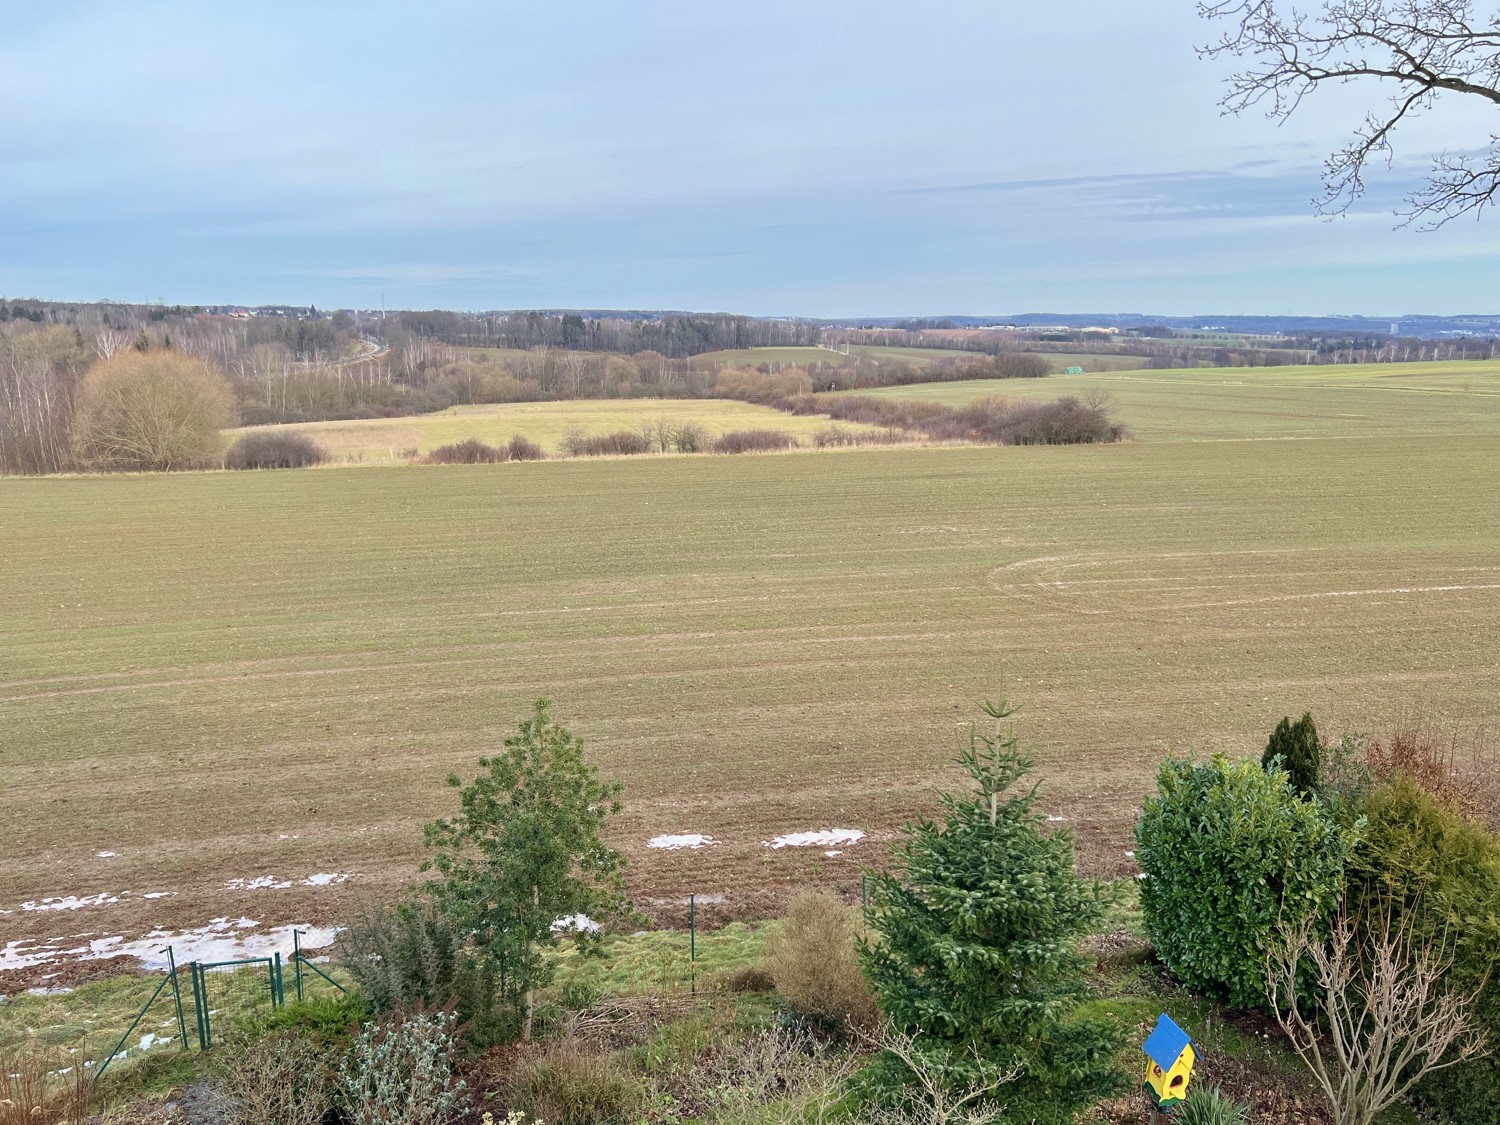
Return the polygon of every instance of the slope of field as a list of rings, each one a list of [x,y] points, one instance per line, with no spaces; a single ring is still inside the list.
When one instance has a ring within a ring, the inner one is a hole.
[[[1,480],[0,754],[6,859],[0,897],[0,945],[47,936],[81,942],[240,915],[267,923],[324,918],[344,888],[382,889],[411,876],[420,857],[420,822],[454,807],[443,777],[499,746],[533,698],[549,695],[605,773],[626,782],[627,811],[612,831],[648,910],[670,916],[689,892],[723,898],[717,912],[752,912],[800,882],[855,886],[906,817],[930,809],[979,699],[1004,691],[1021,704],[1020,735],[1041,764],[1044,810],[1078,828],[1085,868],[1110,875],[1132,871],[1130,824],[1163,753],[1256,752],[1279,717],[1311,708],[1326,733],[1380,730],[1401,714],[1500,721],[1500,525],[1500,438],[1462,435],[1326,441],[1141,443],[1102,447],[892,449],[823,457],[679,458],[478,466]],[[869,833],[855,844],[769,848],[777,835],[838,827]],[[666,833],[703,833],[718,842],[698,850],[655,851],[647,841]],[[1432,394],[1467,427],[1469,396]]]
[[[733,366],[758,366],[762,364],[805,365],[813,363],[836,364],[848,361],[842,351],[813,347],[759,347],[708,352],[693,357],[694,365],[709,369]],[[904,361],[918,367],[925,366],[939,359],[956,358],[987,359],[983,353],[954,349],[875,345],[850,345],[850,356]],[[1060,371],[1070,365],[1080,365],[1091,371],[1133,369],[1142,363],[1138,357],[1042,352],[1034,353]]]
[[[916,384],[853,393],[938,401],[957,406],[986,395],[1048,399],[1100,390],[1111,395],[1118,415],[1140,440],[1165,441],[1261,438],[1305,438],[1458,433],[1500,435],[1500,362],[1434,363],[1118,372],[1028,380],[986,380]]]
[[[755,347],[742,349],[731,349],[702,353],[692,357],[693,366],[706,369],[740,366],[754,367],[763,364],[775,364],[785,366],[797,366],[815,363],[841,363],[845,358],[830,349],[814,347]]]
[[[805,443],[829,421],[821,417],[794,417],[770,408],[728,400],[615,399],[461,406],[431,414],[398,418],[301,423],[256,429],[293,430],[309,434],[330,450],[335,461],[372,465],[407,460],[415,453],[425,453],[438,446],[471,438],[501,443],[517,432],[541,444],[549,453],[557,453],[567,432],[575,427],[591,435],[639,428],[662,419],[677,423],[695,422],[715,436],[734,430],[777,429],[791,433]],[[245,431],[230,431],[230,439]]]

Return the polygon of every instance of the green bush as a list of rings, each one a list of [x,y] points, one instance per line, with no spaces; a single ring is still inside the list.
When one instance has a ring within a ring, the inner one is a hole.
[[[466,945],[466,933],[429,900],[413,899],[390,906],[376,902],[357,902],[339,933],[335,949],[338,960],[374,1012],[383,1013],[415,1008],[455,1005],[463,1027],[465,1043],[478,1049],[510,1041],[520,1028],[520,1018],[513,1005],[505,1002],[492,972]]]
[[[334,997],[318,997],[286,1003],[272,1012],[238,1024],[234,1031],[244,1038],[256,1038],[284,1032],[291,1032],[322,1047],[342,1050],[357,1035],[363,1022],[370,1014],[370,1007],[363,996],[356,992]]]
[[[1137,858],[1142,868],[1141,902],[1145,926],[1161,960],[1187,987],[1223,995],[1232,1006],[1258,1007],[1266,1001],[1265,960],[1268,939],[1278,923],[1327,918],[1342,894],[1347,859],[1358,835],[1356,827],[1341,827],[1319,802],[1302,800],[1282,770],[1266,770],[1251,760],[1231,761],[1221,755],[1203,764],[1168,759],[1159,768],[1157,795],[1148,798],[1136,829]]]
[[[1445,940],[1456,942],[1449,984],[1467,992],[1483,982],[1473,1013],[1476,1021],[1488,1034],[1492,1047],[1500,1043],[1500,843],[1491,833],[1449,809],[1407,777],[1399,776],[1372,789],[1359,802],[1368,824],[1350,863],[1349,895],[1352,909],[1388,899],[1404,910],[1417,912],[1419,932],[1434,942]],[[1491,1119],[1500,1098],[1500,1060],[1493,1055],[1431,1074],[1417,1089],[1418,1096],[1444,1119],[1458,1124]]]
[[[1295,723],[1285,716],[1274,730],[1262,755],[1261,764],[1265,769],[1280,768],[1286,771],[1293,786],[1304,795],[1311,796],[1319,790],[1322,781],[1321,772],[1322,747],[1314,721],[1309,712]]]

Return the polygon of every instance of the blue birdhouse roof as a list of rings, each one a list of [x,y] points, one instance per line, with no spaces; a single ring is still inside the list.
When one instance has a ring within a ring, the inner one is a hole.
[[[1143,1045],[1143,1050],[1151,1060],[1164,1070],[1169,1070],[1179,1059],[1183,1051],[1193,1040],[1167,1014],[1162,1013],[1154,1029]]]

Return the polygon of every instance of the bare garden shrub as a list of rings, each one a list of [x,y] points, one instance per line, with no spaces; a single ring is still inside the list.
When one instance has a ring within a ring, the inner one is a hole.
[[[572,1037],[555,1041],[521,1056],[511,1071],[508,1093],[511,1105],[549,1125],[626,1125],[645,1100],[645,1091],[607,1051],[591,1050]]]
[[[229,1125],[318,1125],[329,1108],[328,1061],[314,1041],[296,1032],[284,1031],[256,1038],[236,1036],[224,1043],[214,1057],[213,1076],[215,1091]]]
[[[705,1105],[712,1110],[712,1120],[727,1125],[748,1125],[769,1120],[765,1108],[772,1104],[786,1112],[780,1119],[810,1123],[839,1119],[845,1097],[844,1083],[859,1061],[857,1055],[833,1051],[804,1034],[773,1027],[730,1042],[691,1077]]]
[[[301,468],[322,464],[330,458],[325,447],[306,434],[282,431],[246,433],[231,445],[225,455],[224,464],[227,469],[236,470]]]
[[[713,452],[720,454],[737,454],[751,452],[769,452],[780,451],[796,447],[798,443],[793,436],[783,431],[775,430],[746,430],[726,433],[717,439],[713,446]]]
[[[1472,1015],[1479,988],[1462,989],[1447,982],[1454,963],[1454,946],[1445,932],[1434,942],[1415,923],[1415,915],[1385,901],[1361,919],[1342,907],[1326,939],[1310,919],[1282,930],[1268,949],[1266,964],[1268,988],[1274,1014],[1319,1087],[1336,1125],[1369,1125],[1429,1073],[1458,1065],[1487,1052],[1485,1036]],[[1310,965],[1316,984],[1316,1003],[1309,1012],[1301,997]]]
[[[424,459],[426,464],[472,464],[499,463],[508,460],[508,450],[492,446],[476,438],[469,438],[460,442],[447,444],[435,448]]]
[[[1500,828],[1500,783],[1495,742],[1484,729],[1463,730],[1443,727],[1419,719],[1403,721],[1391,735],[1364,740],[1359,760],[1374,781],[1384,781],[1403,775],[1444,804],[1467,817],[1485,822],[1492,830]]]
[[[870,1028],[878,1021],[879,1011],[856,955],[858,928],[853,911],[827,891],[801,891],[790,902],[785,919],[770,942],[766,960],[767,971],[791,1010],[835,1033],[845,1027]]]
[[[84,1125],[89,1116],[91,1085],[88,1072],[62,1050],[30,1041],[21,1041],[0,1048],[0,1125]]]

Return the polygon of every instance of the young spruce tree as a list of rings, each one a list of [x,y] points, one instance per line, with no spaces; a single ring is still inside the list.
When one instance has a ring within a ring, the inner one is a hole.
[[[1066,829],[1044,836],[1035,810],[1036,790],[1010,791],[1032,768],[1000,726],[1013,711],[1003,702],[982,706],[997,723],[994,737],[974,733],[959,760],[974,780],[975,790],[942,796],[946,814],[940,823],[925,819],[907,827],[904,841],[895,849],[896,871],[874,876],[869,919],[877,938],[863,944],[860,956],[884,1014],[898,1032],[912,1033],[924,1069],[958,1092],[997,1083],[991,1100],[1005,1107],[1004,1120],[1049,1125],[1072,1121],[1078,1111],[1121,1088],[1123,1080],[1116,1061],[1125,1035],[1113,1022],[1083,1017],[1076,1010],[1086,994],[1087,959],[1077,952],[1076,943],[1100,923],[1106,899],[1100,887],[1076,875],[1072,834]],[[910,1078],[908,1065],[885,1051],[861,1077],[864,1093],[877,1100],[898,1099]]]
[[[1321,742],[1312,715],[1307,713],[1295,723],[1285,716],[1275,728],[1262,755],[1262,766],[1275,769],[1278,758],[1294,788],[1305,797],[1314,796],[1321,784]]]
[[[423,867],[439,874],[427,887],[443,914],[469,936],[484,966],[499,983],[502,997],[517,1006],[523,1038],[530,1039],[534,990],[548,982],[550,966],[542,950],[564,933],[587,945],[598,936],[593,920],[626,912],[621,855],[602,841],[599,833],[609,816],[620,811],[621,784],[600,781],[595,768],[584,762],[582,742],[550,718],[547,701],[541,700],[498,756],[479,759],[484,772],[465,785],[453,774],[448,784],[460,789],[461,814],[425,825],[425,841],[434,853]]]

